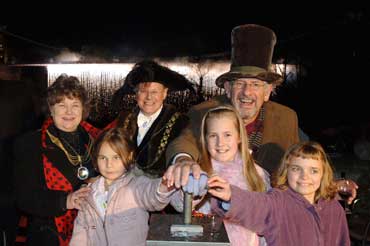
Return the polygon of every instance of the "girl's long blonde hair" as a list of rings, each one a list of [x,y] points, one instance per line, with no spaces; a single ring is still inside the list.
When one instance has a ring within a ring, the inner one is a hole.
[[[315,202],[321,198],[328,199],[332,199],[335,197],[337,189],[333,179],[333,171],[331,167],[330,163],[324,150],[320,144],[316,142],[310,141],[305,141],[292,145],[285,153],[278,170],[274,176],[273,181],[273,187],[279,188],[284,190],[288,188],[289,186],[287,178],[288,167],[290,163],[292,158],[296,158],[311,159],[317,160],[321,162],[323,167],[323,175],[321,181],[320,187],[315,194]]]
[[[200,164],[201,168],[205,171],[210,175],[213,173],[211,158],[207,148],[207,142],[206,138],[207,134],[207,123],[211,120],[217,118],[227,118],[232,119],[236,129],[237,129],[239,135],[240,141],[238,148],[241,154],[243,162],[243,173],[245,177],[247,183],[252,191],[257,191],[261,192],[266,190],[266,188],[262,178],[260,176],[257,171],[252,157],[249,151],[248,144],[247,135],[244,124],[237,111],[233,107],[225,106],[218,106],[220,107],[213,108],[207,111],[202,120],[201,127],[201,134],[200,138],[201,148],[201,157]]]

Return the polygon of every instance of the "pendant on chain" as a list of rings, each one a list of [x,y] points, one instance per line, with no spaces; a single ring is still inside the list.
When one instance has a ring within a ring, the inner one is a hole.
[[[80,166],[77,171],[77,177],[81,180],[86,180],[89,176],[89,171],[84,165],[83,167],[80,163]]]

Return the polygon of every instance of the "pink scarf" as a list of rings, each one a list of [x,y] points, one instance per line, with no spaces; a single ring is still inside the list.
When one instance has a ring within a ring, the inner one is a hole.
[[[250,189],[243,174],[243,164],[240,153],[238,153],[233,161],[229,162],[220,162],[212,159],[212,166],[214,171],[221,177],[227,180],[231,184],[236,186],[244,190],[248,190]],[[225,228],[228,234],[231,246],[258,246],[265,245],[265,240],[257,235],[257,234],[237,224],[224,220]],[[262,176],[263,180],[268,180],[268,177],[265,177],[265,174],[262,168],[256,165],[258,173]]]

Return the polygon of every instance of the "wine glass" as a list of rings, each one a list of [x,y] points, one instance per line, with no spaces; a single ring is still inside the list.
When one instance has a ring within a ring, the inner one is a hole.
[[[344,208],[346,214],[351,214],[351,212],[350,208],[348,204],[348,199],[352,194],[352,188],[353,188],[349,181],[344,179],[345,180],[340,181],[339,185],[338,186],[338,193],[343,200],[342,199],[341,203]]]

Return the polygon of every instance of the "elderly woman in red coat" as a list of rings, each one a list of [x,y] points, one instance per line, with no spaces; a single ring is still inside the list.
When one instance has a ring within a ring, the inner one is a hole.
[[[36,245],[63,246],[68,245],[72,234],[74,220],[82,202],[89,192],[89,188],[80,188],[83,183],[95,173],[92,167],[90,153],[94,138],[98,135],[98,130],[83,120],[88,116],[89,101],[86,90],[79,82],[76,77],[62,75],[47,89],[47,102],[51,117],[47,118],[43,124],[41,130],[25,134],[16,141],[14,146],[16,203],[19,209],[26,213],[28,220],[26,245]]]

